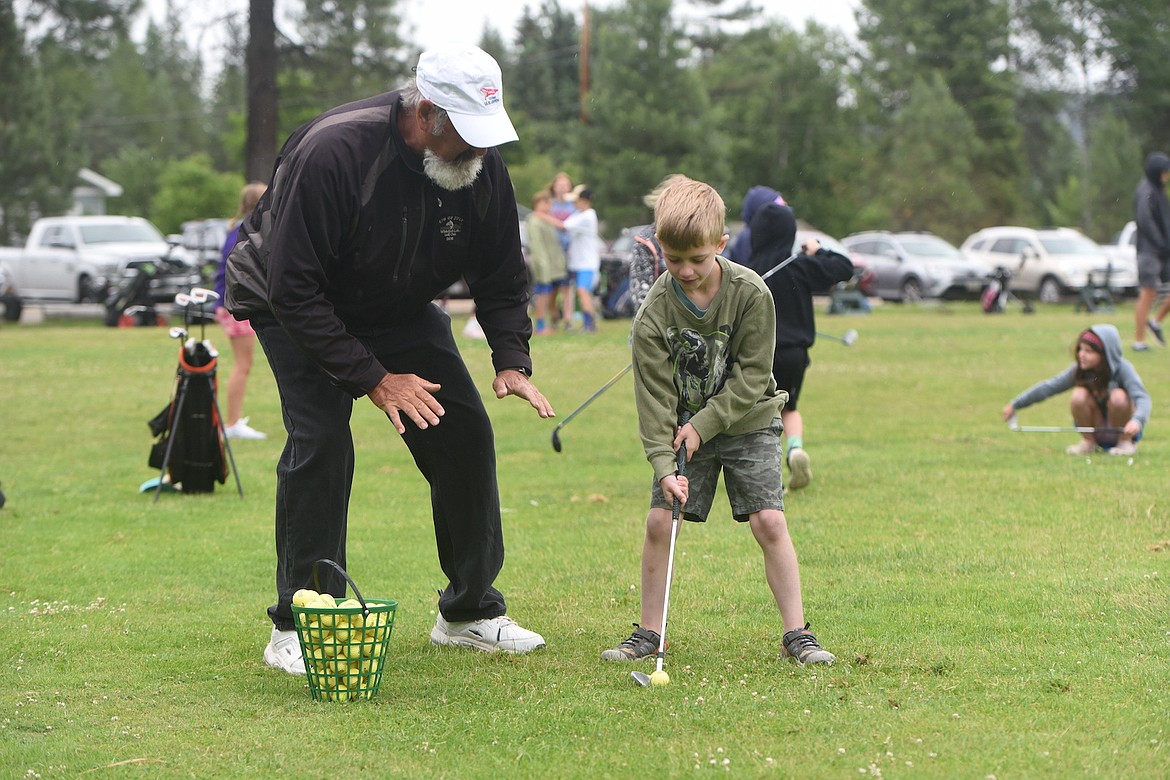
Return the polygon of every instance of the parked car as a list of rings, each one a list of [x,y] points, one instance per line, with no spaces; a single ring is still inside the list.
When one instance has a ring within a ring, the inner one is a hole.
[[[886,300],[906,302],[917,302],[927,298],[950,299],[977,299],[987,283],[991,268],[980,260],[970,256],[938,236],[924,232],[868,231],[849,235],[841,241],[855,259],[855,264],[861,263],[873,275],[870,285],[874,294]]]
[[[1111,259],[1114,269],[1123,272],[1127,269],[1131,269],[1135,282],[1135,292],[1136,290],[1138,272],[1136,254],[1136,240],[1137,236],[1136,223],[1131,220],[1125,224],[1121,230],[1113,236],[1110,242],[1101,245]]]
[[[67,216],[42,218],[34,222],[24,248],[0,250],[0,261],[6,262],[24,299],[53,300],[74,302],[103,301],[130,262],[156,260],[171,251],[167,241],[154,225],[142,218],[121,216]],[[187,263],[185,252],[177,250],[170,253],[173,259]]]
[[[0,304],[4,306],[3,319],[10,322],[18,322],[24,305],[15,282],[14,277],[11,270],[6,263],[0,261]]]
[[[1102,287],[1107,286],[1112,292],[1127,293],[1137,288],[1136,267],[1118,267],[1106,250],[1078,231],[1070,228],[1053,228],[1037,229],[1014,226],[1000,226],[983,229],[968,237],[962,245],[964,250],[988,263],[992,268],[1001,267],[1010,272],[1009,290],[1023,296],[1029,296],[1045,303],[1056,303],[1065,295],[1078,293],[1091,282]]]
[[[192,263],[200,269],[206,282],[212,281],[221,258],[222,249],[227,237],[230,220],[218,218],[203,219],[182,222],[179,243],[187,253]]]

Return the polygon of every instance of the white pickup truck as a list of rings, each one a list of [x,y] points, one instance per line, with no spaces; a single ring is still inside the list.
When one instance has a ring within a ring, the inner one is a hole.
[[[34,222],[24,248],[0,248],[0,263],[7,267],[17,294],[24,300],[65,301],[69,302],[104,301],[112,286],[116,284],[129,263],[159,259],[170,254],[171,259],[187,264],[186,253],[181,249],[172,249],[160,231],[148,221],[139,217],[111,216],[66,216],[41,218]]]

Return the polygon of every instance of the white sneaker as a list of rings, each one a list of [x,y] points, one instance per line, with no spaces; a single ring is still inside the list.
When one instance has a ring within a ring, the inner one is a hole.
[[[438,645],[451,645],[471,647],[486,652],[495,652],[499,651],[515,654],[522,654],[545,647],[546,643],[541,635],[523,628],[512,619],[506,616],[466,622],[456,622],[448,623],[440,614],[430,635],[431,642]]]
[[[487,338],[476,317],[473,314],[469,319],[462,332],[464,337],[480,340]]]
[[[252,428],[247,424],[250,418],[241,418],[235,423],[225,428],[225,434],[228,439],[246,439],[257,440],[266,439],[267,435]]]
[[[265,648],[263,656],[266,664],[291,674],[305,674],[306,670],[296,630],[284,631],[279,631],[274,627],[268,644]]]
[[[803,448],[796,448],[791,450],[788,456],[788,463],[790,471],[789,487],[795,490],[803,489],[811,482],[812,476],[810,458]]]
[[[1121,441],[1107,451],[1110,455],[1123,456],[1136,454],[1136,445],[1131,441]]]

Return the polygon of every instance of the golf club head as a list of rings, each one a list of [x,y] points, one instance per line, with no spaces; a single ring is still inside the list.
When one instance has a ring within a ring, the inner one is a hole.
[[[172,327],[169,331],[170,338],[175,339],[181,339],[186,338],[188,334],[187,331],[182,328],[178,327]]]
[[[851,346],[857,341],[859,334],[856,329],[848,329],[843,336],[842,341],[846,346]]]
[[[1009,430],[1014,431],[1018,431],[1020,427],[1017,419],[1014,413],[1008,420]]]
[[[630,673],[630,676],[633,681],[640,686],[645,687],[650,687],[651,685],[650,676],[642,672],[635,671]]]
[[[212,290],[197,287],[190,290],[190,296],[193,301],[201,305],[210,300],[215,301],[219,300],[219,295]]]
[[[560,426],[558,425],[552,433],[551,438],[552,445],[555,452],[560,453],[562,450],[562,445],[559,436],[559,430]]]
[[[185,307],[189,306],[193,299],[188,295],[184,293],[177,293],[173,302],[178,306]]]

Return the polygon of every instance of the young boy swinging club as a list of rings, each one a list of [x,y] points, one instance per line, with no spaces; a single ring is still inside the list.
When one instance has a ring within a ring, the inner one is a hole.
[[[763,552],[766,577],[785,625],[779,653],[800,664],[832,664],[836,659],[809,633],[803,610],[797,558],[783,512],[782,457],[780,412],[787,395],[777,390],[771,371],[775,334],[775,311],[769,289],[755,272],[723,259],[725,204],[711,186],[684,177],[665,188],[655,207],[656,237],[662,248],[667,272],[655,281],[634,319],[632,331],[633,372],[640,436],[655,474],[642,557],[641,621],[629,638],[600,655],[605,660],[630,661],[655,657],[659,645],[672,523],[671,505],[676,498],[683,504],[683,519],[705,523],[722,469],[734,520],[748,523]],[[676,451],[685,444],[689,462],[685,478],[675,475]]]

